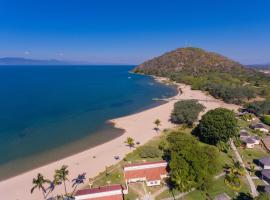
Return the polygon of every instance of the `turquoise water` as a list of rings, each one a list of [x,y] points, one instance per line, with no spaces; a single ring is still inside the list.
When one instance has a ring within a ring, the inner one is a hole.
[[[158,103],[152,99],[173,96],[176,92],[175,87],[163,85],[154,81],[151,77],[128,73],[134,66],[0,66],[0,73],[0,166],[12,161],[28,157],[34,154],[38,155],[52,149],[56,149],[80,140],[91,135],[98,137],[99,130],[110,130],[105,123],[107,120],[133,113]],[[93,136],[91,140],[96,140]]]

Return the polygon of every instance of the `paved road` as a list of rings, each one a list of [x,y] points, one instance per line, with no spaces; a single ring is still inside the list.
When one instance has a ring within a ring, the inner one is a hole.
[[[253,197],[259,196],[258,195],[258,193],[255,185],[250,175],[247,170],[241,157],[232,139],[230,142],[231,147],[234,152],[235,156],[241,165],[243,168],[244,166],[246,177],[247,179],[251,189],[251,193]]]

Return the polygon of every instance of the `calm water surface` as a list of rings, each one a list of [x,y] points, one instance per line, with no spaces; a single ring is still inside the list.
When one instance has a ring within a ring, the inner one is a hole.
[[[42,154],[53,149],[62,149],[65,145],[72,148],[72,144],[85,138],[90,138],[94,144],[99,132],[106,130],[107,134],[111,134],[105,122],[110,119],[130,114],[154,105],[156,102],[152,99],[173,96],[176,92],[175,87],[163,85],[154,81],[151,77],[128,73],[134,66],[0,66],[0,167],[12,162],[36,155]],[[29,166],[33,165],[30,161]]]

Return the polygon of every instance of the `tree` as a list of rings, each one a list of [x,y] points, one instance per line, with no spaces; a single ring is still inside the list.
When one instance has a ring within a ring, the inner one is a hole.
[[[40,191],[41,188],[42,192],[42,193],[44,197],[45,200],[46,196],[46,190],[44,184],[49,183],[51,182],[49,180],[44,178],[44,176],[42,174],[38,173],[37,178],[34,178],[32,182],[34,186],[33,186],[31,190],[31,195],[37,187]]]
[[[237,135],[238,130],[237,125],[237,120],[236,120],[234,112],[227,109],[222,108],[218,108],[213,110],[208,111],[205,115],[203,115],[201,120],[200,121],[200,122],[193,132],[194,134],[198,136],[200,140],[206,143],[216,145],[221,141],[226,143],[228,142],[230,138],[238,136]]]
[[[67,181],[69,181],[67,177],[68,177],[69,172],[67,168],[69,167],[67,165],[63,165],[60,169],[55,170],[55,177],[54,175],[55,182],[58,186],[59,185],[63,183],[64,185],[65,195],[67,195],[66,182]]]
[[[130,137],[129,136],[125,142],[126,144],[127,142],[127,144],[130,148],[134,147],[135,143],[133,138]]]
[[[192,125],[198,118],[199,113],[204,110],[205,107],[199,103],[195,100],[181,100],[183,101],[179,101],[174,104],[174,108],[171,114],[171,120],[173,123],[180,124],[187,124],[188,126],[192,126]]]
[[[198,141],[192,136],[184,133],[178,132],[172,132],[167,139],[168,143],[168,147],[165,151],[165,155],[169,161],[170,175],[170,179],[174,187],[183,192],[189,191],[193,188],[198,188],[202,190],[206,190],[211,182],[214,174],[217,170],[216,165],[217,167],[217,148],[212,146],[204,145],[200,145]]]
[[[71,196],[73,196],[75,191],[77,190],[75,189],[79,186],[77,185],[83,184],[86,178],[86,173],[81,173],[83,174],[80,174],[75,178],[72,180],[73,184],[72,187],[74,187],[74,189],[72,193],[71,192]]]
[[[161,121],[158,119],[157,118],[154,122],[154,123],[156,126],[155,130],[156,129],[157,132],[159,129],[160,124],[161,126]]]

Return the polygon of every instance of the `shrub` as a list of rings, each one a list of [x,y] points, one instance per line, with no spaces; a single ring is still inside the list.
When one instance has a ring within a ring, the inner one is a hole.
[[[198,118],[199,113],[204,110],[204,106],[199,103],[195,100],[181,100],[183,101],[179,101],[174,104],[174,108],[171,114],[171,120],[173,123],[180,124],[186,124],[189,126],[191,126]]]
[[[263,115],[262,119],[261,119],[263,123],[268,124],[266,125],[270,125],[270,115]]]
[[[226,143],[230,140],[229,139],[237,136],[238,129],[237,126],[237,120],[236,120],[234,112],[227,109],[222,108],[218,108],[213,110],[208,111],[205,115],[203,115],[201,120],[197,127],[195,129],[193,133],[199,137],[201,141],[202,141],[209,144],[217,145],[221,141]]]

